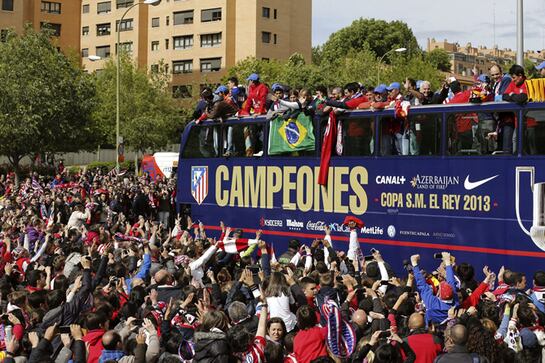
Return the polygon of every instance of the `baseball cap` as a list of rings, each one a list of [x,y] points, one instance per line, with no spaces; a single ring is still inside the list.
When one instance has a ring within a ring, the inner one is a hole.
[[[284,91],[284,87],[280,84],[278,83],[274,83],[271,88],[273,92],[278,91],[276,90]]]
[[[439,298],[442,300],[449,300],[453,298],[454,292],[452,287],[445,281],[444,281],[440,283],[439,296],[440,294]]]
[[[259,74],[255,73],[253,73],[246,79],[249,81],[258,81],[260,77],[259,78]]]
[[[545,61],[542,62],[538,65],[536,67],[537,70],[541,70],[541,69],[545,68]]]
[[[400,87],[400,83],[398,82],[392,82],[387,88],[388,91],[390,91],[394,89],[398,89],[399,91]]]
[[[376,87],[375,86],[374,93],[383,93],[387,90],[387,86],[385,84],[381,84]]]
[[[487,75],[481,74],[478,78],[477,80],[482,83],[490,83],[490,79]]]
[[[218,86],[214,93],[216,94],[223,93],[228,93],[228,88],[226,86],[222,85],[221,85],[219,86]]]

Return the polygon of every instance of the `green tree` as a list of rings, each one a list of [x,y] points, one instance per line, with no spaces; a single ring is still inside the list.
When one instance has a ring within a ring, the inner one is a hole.
[[[416,39],[411,29],[403,22],[399,21],[387,22],[383,20],[369,19],[360,18],[354,21],[351,25],[340,30],[332,34],[327,41],[321,48],[321,57],[322,61],[332,62],[338,59],[344,58],[350,50],[360,51],[358,50],[368,49],[380,57],[389,51],[396,48],[403,47],[407,48],[407,53],[408,57],[421,52]]]
[[[120,61],[120,134],[123,138],[124,145],[138,153],[142,153],[150,149],[157,150],[165,146],[172,138],[173,133],[178,129],[181,122],[179,115],[179,109],[168,88],[168,78],[161,74],[148,75],[145,70],[138,68],[127,53],[121,53]],[[98,131],[101,135],[101,139],[110,144],[115,144],[116,110],[116,64],[114,60],[109,60],[102,71],[96,74],[97,100],[97,107],[93,115],[99,126]]]
[[[94,105],[95,88],[92,79],[76,64],[55,48],[50,41],[50,31],[36,32],[28,25],[22,35],[17,35],[13,32],[8,33],[5,42],[0,42],[0,133],[0,154],[7,156],[14,169],[18,174],[20,160],[25,156],[40,152],[76,151],[90,147],[93,143],[91,112]]]
[[[439,70],[445,72],[450,72],[451,68],[450,58],[447,52],[443,49],[437,48],[439,49],[435,49],[425,54],[425,60],[430,63],[434,66]]]

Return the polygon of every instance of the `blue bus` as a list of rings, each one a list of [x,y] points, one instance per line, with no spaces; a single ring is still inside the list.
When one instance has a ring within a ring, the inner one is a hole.
[[[545,103],[531,103],[521,106],[512,103],[500,102],[477,104],[420,106],[411,108],[407,117],[412,132],[409,152],[404,155],[393,155],[388,125],[394,117],[394,110],[345,112],[338,116],[344,140],[342,153],[331,156],[326,187],[318,186],[322,137],[328,119],[316,116],[310,130],[315,136],[315,148],[309,151],[270,156],[268,148],[271,124],[265,117],[189,123],[182,134],[178,173],[177,204],[179,211],[203,222],[208,230],[219,231],[220,220],[234,228],[242,228],[249,237],[260,228],[264,233],[262,239],[273,244],[277,256],[287,248],[288,241],[295,238],[306,244],[323,237],[326,225],[331,228],[334,248],[348,249],[349,229],[341,223],[348,214],[359,218],[366,224],[357,232],[363,254],[369,254],[370,247],[379,249],[396,271],[401,271],[404,260],[419,252],[425,267],[434,265],[433,253],[449,250],[457,259],[479,266],[488,265],[496,271],[503,265],[516,271],[531,272],[543,267],[541,258],[545,258]],[[513,137],[513,153],[499,153],[486,122],[503,113],[512,113],[518,122]],[[469,130],[461,127],[464,119],[474,120]],[[224,156],[226,148],[233,150]]]

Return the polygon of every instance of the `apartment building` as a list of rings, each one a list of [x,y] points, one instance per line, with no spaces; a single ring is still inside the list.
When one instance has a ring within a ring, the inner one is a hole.
[[[432,38],[428,40],[427,50],[430,51],[434,49],[443,49],[449,54],[451,66],[451,73],[457,77],[463,84],[470,85],[473,83],[473,68],[479,74],[487,73],[491,66],[496,64],[502,66],[506,72],[505,67],[516,62],[516,52],[511,49],[500,49],[496,46],[492,48],[488,48],[484,46],[474,47],[470,42],[463,46],[457,43],[451,43],[446,40],[440,41]],[[544,55],[545,50],[535,51],[529,50],[524,53],[524,58],[530,60],[536,64],[540,63],[545,59]]]
[[[81,0],[0,0],[0,40],[4,37],[8,29],[13,29],[18,33],[22,32],[26,23],[31,23],[35,30],[39,31],[41,27],[46,26],[50,27],[53,31],[55,35],[54,42],[61,50],[69,52],[79,52],[80,48],[80,39],[79,35],[80,27],[80,19],[79,15]]]
[[[312,0],[162,0],[157,6],[141,5],[129,10],[120,28],[122,46],[131,51],[139,66],[144,67],[150,72],[157,71],[161,63],[171,76],[171,84],[174,97],[187,98],[197,93],[201,85],[218,83],[226,73],[226,69],[234,65],[237,61],[253,56],[259,59],[286,59],[295,52],[301,53],[307,61],[311,61],[311,30]],[[127,7],[133,4],[135,0],[83,0],[81,6],[81,42],[82,64],[90,71],[101,69],[109,56],[115,55],[116,33],[117,22]],[[92,62],[88,59],[89,55],[101,56],[101,60]]]

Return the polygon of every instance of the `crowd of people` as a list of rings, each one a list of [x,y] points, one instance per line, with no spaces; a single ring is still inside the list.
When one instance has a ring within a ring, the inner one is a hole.
[[[385,118],[381,125],[380,155],[410,155],[433,154],[439,151],[428,146],[437,144],[438,131],[437,119],[415,118],[407,117],[409,107],[432,104],[506,101],[523,104],[529,100],[525,83],[526,79],[524,68],[514,64],[506,74],[499,65],[493,65],[487,74],[474,74],[474,85],[464,90],[461,83],[453,77],[447,77],[440,89],[434,92],[429,81],[407,78],[402,82],[393,82],[388,85],[367,86],[356,82],[349,83],[342,87],[331,87],[317,86],[314,91],[307,89],[295,89],[283,84],[275,83],[270,86],[261,82],[259,74],[253,73],[247,78],[248,84],[247,88],[239,86],[237,77],[229,78],[228,85],[221,85],[215,90],[204,88],[193,116],[197,123],[207,120],[221,120],[235,116],[265,115],[270,120],[280,116],[287,120],[302,112],[312,117],[318,115],[327,118],[331,114],[339,115],[348,110],[379,110],[390,108],[396,109],[396,117]],[[455,113],[448,121],[449,152],[453,154],[464,153],[490,154],[494,152],[511,153],[515,152],[517,116],[512,112]],[[210,152],[203,152],[204,156],[219,155],[229,156],[236,154],[250,156],[259,155],[263,145],[262,135],[258,127],[245,127],[238,151],[233,139],[233,130],[231,126],[224,137],[226,141],[223,149],[219,145],[218,133],[203,132],[201,145],[210,144]],[[373,151],[374,125],[367,119],[357,122],[346,122],[344,129],[338,133],[337,145],[345,145],[341,155],[371,155]],[[538,122],[530,115],[524,119],[527,153],[536,154],[535,128]],[[537,69],[544,73],[545,65],[539,64]],[[343,129],[342,122],[339,122],[339,130]]]
[[[255,235],[220,224],[221,235],[212,235],[202,224],[176,214],[174,180],[152,180],[127,173],[121,177],[92,170],[71,176],[65,171],[51,180],[34,175],[17,185],[13,175],[0,176],[0,309],[0,357],[4,362],[111,363],[243,362],[280,363],[372,362],[377,363],[408,362],[430,363],[467,362],[542,362],[545,343],[545,271],[536,271],[528,287],[525,274],[504,268],[496,274],[484,266],[471,266],[447,252],[439,253],[436,269],[424,271],[418,253],[407,259],[401,275],[393,272],[402,266],[390,266],[379,250],[362,251],[356,235],[362,221],[349,215],[344,222],[350,228],[348,252],[335,247],[327,227],[321,240],[290,240],[287,251],[274,251],[272,237],[258,230]]]

